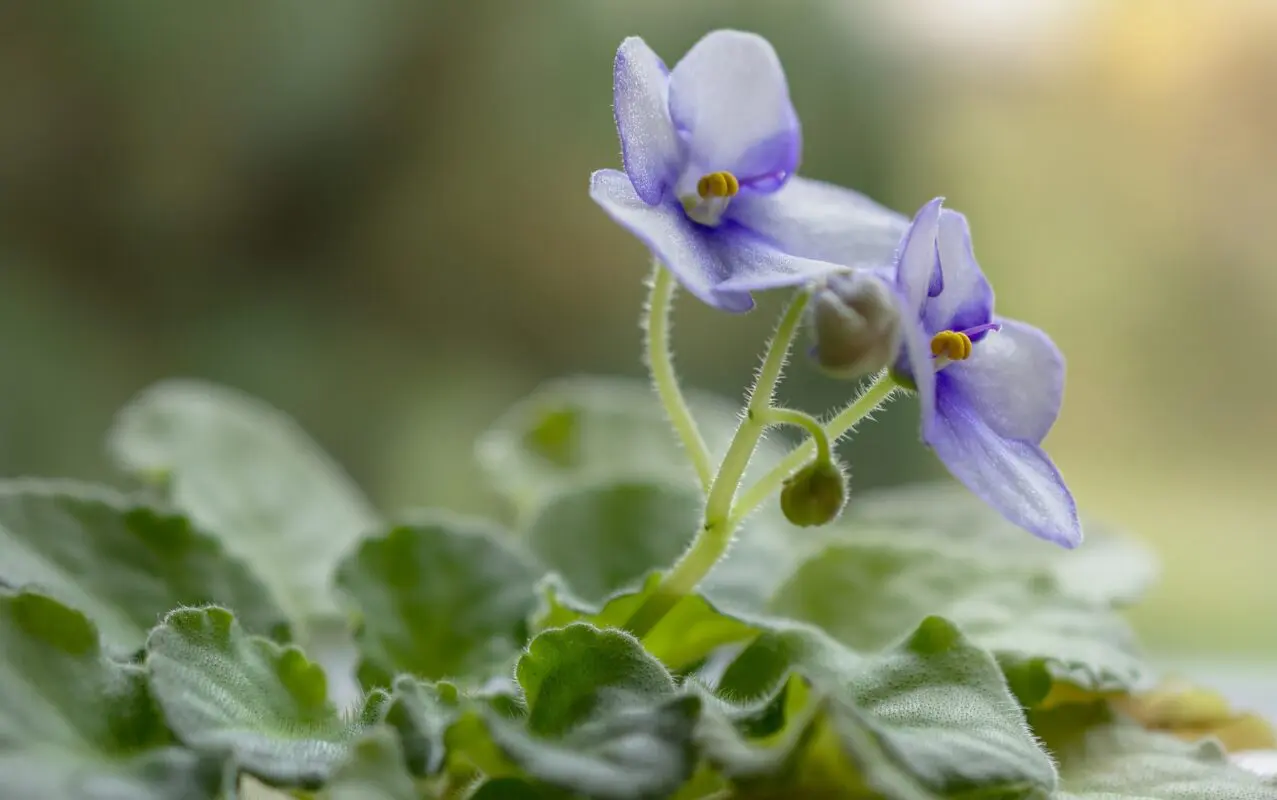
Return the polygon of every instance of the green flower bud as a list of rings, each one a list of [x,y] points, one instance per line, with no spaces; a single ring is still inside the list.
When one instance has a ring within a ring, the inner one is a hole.
[[[837,377],[851,379],[875,372],[890,364],[899,353],[901,334],[901,312],[890,287],[878,277],[860,269],[828,275],[814,291],[809,309],[808,323],[814,339],[812,355],[824,371]]]
[[[827,461],[813,461],[785,481],[780,496],[781,509],[787,519],[795,525],[806,527],[825,525],[838,517],[845,503],[847,494],[845,477],[837,464]]]

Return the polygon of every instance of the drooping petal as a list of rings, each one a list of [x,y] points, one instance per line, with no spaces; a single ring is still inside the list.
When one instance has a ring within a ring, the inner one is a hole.
[[[938,232],[938,247],[941,269],[944,275],[944,291],[927,302],[924,312],[924,322],[929,332],[934,333],[944,330],[964,330],[990,322],[993,314],[994,293],[974,256],[969,227],[964,214],[945,208],[940,214]],[[981,336],[972,336],[973,341],[979,341]]]
[[[668,187],[672,186],[681,170],[683,145],[675,130],[669,111],[669,78],[666,66],[657,54],[639,37],[629,37],[623,41],[616,54],[614,65],[614,114],[621,146],[624,166],[638,196],[651,206],[659,203]]]
[[[922,207],[909,225],[900,243],[896,256],[896,280],[906,304],[905,308],[910,316],[921,318],[928,298],[942,293],[944,285],[937,245],[938,234],[943,198],[935,198]]]
[[[930,335],[923,327],[920,319],[915,316],[903,316],[901,354],[893,370],[893,377],[898,382],[907,382],[918,397],[924,440],[936,417],[936,374],[930,348]],[[896,292],[903,311],[908,308],[909,300],[902,295],[897,285]]]
[[[759,191],[775,190],[797,169],[801,153],[800,126],[789,97],[785,76],[777,54],[769,43],[757,34],[721,29],[708,34],[695,44],[670,72],[669,109],[674,124],[689,148],[689,162],[700,175],[719,170],[731,171],[745,187],[752,184]]]
[[[737,223],[729,222],[715,229],[709,229],[713,249],[730,270],[730,275],[714,288],[720,299],[735,304],[744,304],[751,292],[806,284],[841,268],[840,266],[829,262],[798,257],[777,248],[769,241]],[[752,300],[744,310],[752,307]]]
[[[710,230],[690,221],[676,200],[672,199],[655,206],[648,205],[638,194],[626,174],[615,170],[599,170],[591,176],[590,195],[610,216],[645,243],[653,253],[673,274],[684,288],[709,305],[733,312],[747,311],[753,305],[747,294],[742,299],[737,293],[721,297],[712,288],[728,276],[727,267],[705,233]]]
[[[1064,357],[1049,337],[1039,329],[1020,321],[998,318],[1001,329],[990,333],[973,346],[971,355],[967,360],[951,364],[943,370],[945,377],[992,430],[1000,436],[1040,443],[1057,419],[1062,403],[1065,373]]]
[[[1071,548],[1081,543],[1083,535],[1074,500],[1054,464],[1040,447],[1031,442],[1003,437],[994,431],[960,392],[949,391],[945,383],[947,376],[941,372],[936,397],[936,424],[932,432],[930,444],[951,473],[972,491],[1009,520],[1043,539]]]
[[[793,255],[849,266],[886,264],[890,262],[909,223],[906,217],[879,204],[863,194],[831,184],[795,176],[783,188],[772,194],[745,193],[734,199],[726,215],[773,241],[778,247]]]

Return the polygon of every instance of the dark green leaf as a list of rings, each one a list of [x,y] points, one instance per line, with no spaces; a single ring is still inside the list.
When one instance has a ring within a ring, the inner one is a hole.
[[[177,507],[190,516],[196,525],[220,537],[229,551],[251,562],[294,620],[338,611],[329,589],[332,571],[340,557],[377,522],[368,502],[340,468],[287,416],[262,402],[230,389],[194,381],[167,381],[149,388],[120,413],[109,438],[112,454],[121,465],[145,480],[162,480]]]
[[[403,746],[407,766],[414,775],[423,776],[433,775],[443,768],[446,755],[445,737],[449,726],[460,715],[460,695],[455,687],[446,683],[433,684],[421,682],[407,676],[401,676],[394,681],[392,697],[385,721],[397,731]]]
[[[524,641],[525,619],[535,604],[534,586],[542,570],[499,531],[482,521],[440,515],[412,524],[395,527],[383,536],[367,539],[338,567],[337,584],[357,606],[362,620],[356,639],[363,657],[359,672],[364,685],[388,685],[392,676],[403,671],[427,679],[471,676],[486,677],[492,668],[516,654]]]
[[[574,592],[590,601],[598,601],[638,580],[650,570],[670,566],[686,548],[698,526],[703,499],[693,487],[676,487],[661,483],[628,481],[568,488],[550,497],[536,516],[526,534],[527,544],[543,563],[563,576]]]
[[[692,737],[701,705],[700,697],[678,694],[672,676],[631,637],[623,632],[578,623],[544,632],[533,639],[515,669],[529,710],[523,725],[488,712],[483,718],[489,737],[505,757],[541,782],[603,800],[666,797],[691,776],[695,763]]]
[[[1063,790],[1052,796],[1056,800],[1277,800],[1277,786],[1231,764],[1222,749],[1212,739],[1192,744],[1161,733],[1150,732],[1129,721],[1112,717],[1104,705],[1074,706],[1033,715],[1034,726],[1058,760]]]
[[[147,660],[151,688],[172,728],[187,746],[206,751],[230,750],[243,769],[277,784],[315,787],[322,783],[336,766],[349,756],[350,743],[381,718],[387,699],[381,692],[370,695],[353,718],[344,720],[328,700],[326,678],[321,668],[297,649],[245,634],[231,613],[219,608],[175,610],[148,637]]]
[[[239,611],[249,631],[287,640],[288,622],[265,588],[242,561],[225,553],[217,541],[193,528],[184,517],[155,510],[109,489],[66,481],[17,480],[0,483],[0,582],[15,587],[30,585],[91,616],[108,644],[118,652],[140,649],[148,632],[164,614],[175,607],[218,603]]]
[[[168,798],[212,798],[219,793],[226,773],[222,757],[203,757],[175,748],[163,720],[147,692],[144,674],[138,666],[115,663],[101,652],[97,630],[84,615],[48,597],[30,592],[0,595],[0,763],[0,797],[27,800],[50,798],[90,798],[94,800],[164,800]]]
[[[758,697],[793,668],[812,680],[817,694],[831,701],[832,723],[840,743],[872,785],[903,772],[932,791],[946,795],[970,791],[1017,793],[1048,790],[1056,781],[1050,760],[1037,746],[991,655],[969,642],[952,623],[937,617],[928,617],[898,645],[872,656],[858,655],[815,628],[778,621],[733,662],[721,679],[717,691],[729,697]]]
[[[705,658],[718,647],[750,639],[757,635],[758,630],[743,620],[722,612],[700,595],[691,595],[682,599],[643,639],[644,648],[669,669],[677,671],[690,667]],[[558,583],[556,576],[550,576],[541,587],[543,605],[534,621],[534,630],[538,631],[553,627],[562,627],[577,621],[588,622],[597,626],[620,628],[654,591],[661,577],[659,573],[649,573],[639,588],[614,594],[601,606],[594,606],[574,597]]]
[[[946,552],[912,542],[906,532],[897,541],[867,536],[862,540],[833,544],[804,564],[783,586],[771,605],[774,612],[786,617],[815,623],[846,645],[860,651],[873,651],[906,634],[925,616],[939,613],[956,622],[977,644],[996,652],[1023,703],[1031,705],[1041,701],[1057,679],[1092,691],[1132,689],[1147,677],[1147,669],[1137,654],[1133,634],[1115,612],[1064,592],[1051,571],[1032,563],[1016,566],[984,559],[979,552]]]

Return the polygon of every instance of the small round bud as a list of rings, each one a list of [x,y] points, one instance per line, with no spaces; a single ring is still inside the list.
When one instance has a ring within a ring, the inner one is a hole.
[[[901,311],[891,288],[880,278],[861,269],[828,275],[813,293],[808,320],[815,344],[812,355],[823,370],[838,377],[852,379],[878,371],[895,360],[900,347],[901,331]]]
[[[780,496],[781,509],[787,519],[795,525],[806,527],[824,525],[836,519],[843,508],[846,498],[846,480],[837,465],[828,461],[813,461],[785,481]]]

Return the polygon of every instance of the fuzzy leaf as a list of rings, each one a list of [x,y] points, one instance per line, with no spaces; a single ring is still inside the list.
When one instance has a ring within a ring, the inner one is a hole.
[[[315,788],[324,782],[335,767],[350,756],[350,743],[381,719],[387,699],[383,693],[370,694],[353,718],[344,719],[328,700],[326,678],[320,666],[308,660],[300,650],[246,634],[231,613],[221,608],[174,610],[151,635],[147,643],[147,663],[151,689],[174,732],[188,747],[213,752],[229,749],[242,768],[273,783]]]
[[[405,760],[411,773],[418,776],[428,776],[439,772],[445,764],[447,730],[460,713],[459,693],[455,687],[446,683],[432,684],[419,681],[407,676],[395,678],[391,702],[386,715],[385,723],[396,730],[403,745]]]
[[[773,599],[772,611],[785,617],[817,624],[839,641],[858,651],[873,651],[904,635],[928,615],[940,614],[954,621],[979,645],[996,653],[1022,702],[1033,706],[1044,699],[1058,680],[1095,692],[1132,689],[1149,678],[1149,671],[1138,656],[1132,632],[1114,611],[1066,593],[1049,570],[1034,564],[1011,566],[985,560],[980,551],[948,552],[914,544],[905,532],[901,540],[890,541],[867,535],[861,540],[832,544],[801,566]]]
[[[945,796],[974,791],[1011,794],[1050,790],[1056,781],[1050,759],[1039,749],[992,656],[969,641],[949,620],[928,616],[899,644],[871,656],[857,654],[815,628],[779,621],[740,654],[724,673],[717,690],[726,697],[758,697],[793,668],[813,682],[815,692],[832,703],[830,721],[837,741],[871,787],[887,780],[899,783],[901,773],[928,790]]]
[[[59,798],[165,800],[173,797],[210,799],[218,795],[228,773],[220,756],[203,757],[174,747],[163,720],[149,695],[141,668],[114,662],[102,653],[96,628],[84,615],[49,597],[31,592],[0,594],[0,756],[0,797],[24,800]]]
[[[182,516],[160,511],[106,488],[66,481],[19,480],[0,482],[0,582],[13,587],[32,586],[89,615],[111,648],[120,652],[135,651],[144,644],[147,632],[172,608],[217,603],[239,611],[248,630],[286,641],[290,635],[287,619],[259,580],[243,562],[225,552],[219,542],[196,529]]]
[[[542,570],[500,531],[481,521],[441,515],[390,529],[385,535],[366,539],[337,569],[337,584],[358,608],[362,621],[356,638],[363,658],[359,671],[364,686],[388,686],[393,675],[402,672],[429,679],[472,676],[486,678],[491,669],[517,653],[525,640],[526,617],[535,605],[534,585]]]
[[[527,703],[527,716],[521,725],[489,713],[484,717],[488,734],[505,757],[540,782],[602,800],[622,800],[666,797],[690,776],[695,765],[692,737],[701,704],[700,697],[678,694],[671,675],[629,635],[580,623],[544,632],[533,639],[515,669]]]
[[[392,732],[384,728],[375,728],[351,744],[349,757],[334,772],[321,797],[325,800],[415,800],[419,797],[411,777],[405,769],[399,741]]]
[[[1033,724],[1059,762],[1062,789],[1052,800],[1277,800],[1277,786],[1231,764],[1219,745],[1210,739],[1191,744],[1164,734],[1146,731],[1137,724],[1112,716],[1102,703],[1091,706],[1074,706],[1034,715]]]
[[[194,381],[166,381],[147,389],[119,414],[109,437],[110,451],[124,468],[146,480],[160,479],[176,505],[200,527],[218,536],[230,551],[253,564],[289,614],[296,620],[338,612],[328,587],[337,561],[377,519],[361,492],[342,471],[289,417],[264,403],[228,388]]]

